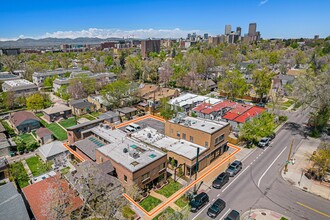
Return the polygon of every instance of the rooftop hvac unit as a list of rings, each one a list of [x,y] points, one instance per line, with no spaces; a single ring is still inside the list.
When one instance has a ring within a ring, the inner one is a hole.
[[[125,147],[123,150],[124,153],[127,153],[128,151],[127,147],[126,149]]]
[[[149,138],[151,138],[151,133],[148,133],[147,136]]]

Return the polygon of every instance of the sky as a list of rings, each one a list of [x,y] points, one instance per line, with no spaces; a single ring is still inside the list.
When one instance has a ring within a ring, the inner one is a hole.
[[[225,24],[231,24],[233,29],[240,25],[243,34],[248,32],[249,23],[257,22],[257,30],[261,32],[261,36],[266,39],[273,38],[294,38],[307,37],[312,38],[315,34],[325,37],[330,35],[330,0],[64,0],[1,0],[0,9],[0,40],[5,40],[23,38],[35,38],[56,37],[61,38],[94,37],[105,38],[109,37],[164,38],[186,37],[188,33],[195,32],[199,34],[207,33],[212,36],[224,33]]]

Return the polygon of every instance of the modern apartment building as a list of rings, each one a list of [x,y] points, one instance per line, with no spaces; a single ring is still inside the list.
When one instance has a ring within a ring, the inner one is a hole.
[[[31,94],[35,93],[38,91],[38,87],[36,85],[29,81],[24,79],[16,79],[18,80],[13,80],[5,81],[2,85],[2,90],[5,92],[14,92],[15,96],[27,96]]]
[[[154,52],[159,53],[160,51],[160,40],[144,40],[142,41],[141,42],[141,53],[142,57],[148,57],[148,56],[150,52]]]
[[[64,78],[65,78],[66,75],[70,76],[71,73],[80,73],[82,74],[87,72],[79,68],[75,68],[67,69],[60,68],[55,70],[40,72],[35,72],[32,74],[32,78],[33,82],[34,83],[39,86],[40,85],[42,85],[45,79],[51,77]]]

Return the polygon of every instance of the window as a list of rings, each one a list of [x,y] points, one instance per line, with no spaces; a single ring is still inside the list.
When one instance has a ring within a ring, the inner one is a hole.
[[[101,155],[100,160],[100,162],[103,163],[103,157]]]
[[[215,145],[216,145],[223,141],[224,139],[224,134],[221,135],[215,139]]]
[[[142,181],[144,181],[149,178],[149,172],[147,173],[142,175]]]
[[[180,137],[180,132],[177,132],[177,137],[181,138]]]
[[[127,177],[128,176],[124,175],[124,181],[127,182]]]
[[[192,136],[190,136],[190,142],[192,142],[193,144],[194,141]]]
[[[162,163],[160,166],[160,170],[164,169],[166,165],[166,163]]]
[[[205,147],[208,147],[208,142],[206,141],[205,143]]]
[[[186,140],[186,134],[184,132],[182,135],[182,139]]]

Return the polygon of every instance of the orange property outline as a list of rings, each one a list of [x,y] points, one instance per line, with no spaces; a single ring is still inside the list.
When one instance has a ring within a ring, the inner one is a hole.
[[[160,121],[164,123],[167,121],[162,118],[149,114],[146,115],[142,116],[138,118],[127,121],[120,124],[114,127],[118,128],[117,129],[130,124],[131,123],[137,122],[142,120],[150,118],[153,119]]]
[[[234,152],[226,157],[218,164],[205,173],[196,180],[191,183],[180,191],[172,198],[168,200],[158,208],[152,212],[150,213],[148,212],[137,203],[125,193],[122,195],[127,199],[142,211],[147,215],[150,217],[152,216],[159,211],[164,208],[170,203],[176,199],[188,190],[193,186],[203,179],[220,166],[222,165],[241,150],[240,148],[232,144],[228,143],[228,147],[229,146],[236,149]]]
[[[67,143],[63,143],[64,147],[66,147],[70,152],[70,153],[74,154],[77,158],[81,160],[81,162],[84,162],[86,160],[82,157],[68,146]]]

